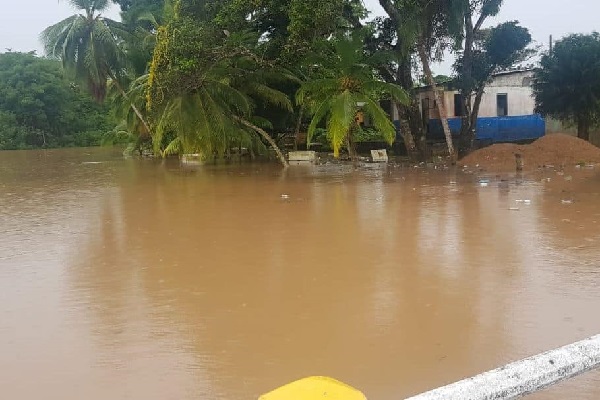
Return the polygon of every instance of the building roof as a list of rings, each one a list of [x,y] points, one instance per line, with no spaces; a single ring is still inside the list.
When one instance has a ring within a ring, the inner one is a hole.
[[[514,74],[524,73],[528,72],[532,72],[535,70],[532,68],[527,68],[523,69],[519,69],[503,71],[495,73],[491,76],[495,77],[498,76],[502,76]]]

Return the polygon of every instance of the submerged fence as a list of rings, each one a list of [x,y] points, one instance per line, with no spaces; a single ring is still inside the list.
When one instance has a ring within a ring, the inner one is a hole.
[[[519,398],[534,393],[565,380],[571,378],[600,367],[600,334],[582,341],[554,350],[519,361],[512,363],[500,368],[435,390],[412,397],[407,400],[506,400]]]

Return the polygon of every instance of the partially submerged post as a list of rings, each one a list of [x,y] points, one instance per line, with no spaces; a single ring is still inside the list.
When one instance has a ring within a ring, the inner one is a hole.
[[[516,153],[515,155],[516,167],[516,171],[519,172],[523,171],[524,164],[522,155],[520,153]]]

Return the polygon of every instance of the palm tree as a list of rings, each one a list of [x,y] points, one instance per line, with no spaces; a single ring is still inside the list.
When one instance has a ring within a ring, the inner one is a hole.
[[[113,82],[124,97],[126,93],[119,81],[125,72],[126,60],[121,44],[130,34],[121,23],[102,16],[102,12],[108,8],[110,0],[69,0],[70,4],[75,8],[84,12],[67,18],[45,29],[41,34],[41,38],[48,56],[61,59],[65,71],[75,79],[86,87],[95,100],[100,102],[105,99],[109,80]],[[132,108],[147,132],[151,132],[149,127],[138,108],[131,103]]]
[[[326,119],[327,134],[334,151],[334,156],[338,158],[341,146],[345,145],[354,159],[353,137],[358,128],[356,117],[360,111],[369,116],[374,126],[388,143],[393,143],[396,135],[396,129],[390,118],[378,103],[385,96],[401,104],[407,104],[408,96],[404,90],[398,86],[380,81],[374,77],[374,65],[380,61],[381,55],[366,57],[364,53],[362,35],[356,33],[351,36],[346,35],[333,39],[334,54],[318,62],[327,72],[325,78],[314,79],[304,83],[296,95],[299,105],[307,105],[313,115],[307,134],[309,144],[320,123]]]
[[[286,167],[288,163],[275,141],[266,130],[273,127],[269,121],[257,114],[261,106],[275,107],[285,112],[293,110],[289,96],[274,88],[274,80],[292,79],[285,71],[279,71],[267,61],[257,55],[256,50],[260,41],[258,36],[247,32],[231,33],[215,28],[209,23],[189,23],[184,17],[177,17],[166,27],[159,29],[154,57],[150,69],[146,103],[153,121],[153,141],[156,153],[165,155],[172,151],[187,153],[199,153],[205,156],[223,155],[232,147],[264,148],[263,140],[272,147],[282,165]],[[172,31],[178,32],[178,41],[172,41]]]
[[[266,120],[254,115],[255,99],[259,99],[281,109],[291,111],[292,105],[288,97],[283,93],[268,86],[262,79],[265,75],[264,71],[257,70],[251,56],[238,56],[233,59],[229,58],[203,68],[202,76],[197,80],[201,83],[185,93],[180,93],[164,101],[158,108],[158,115],[153,140],[156,152],[165,155],[173,151],[188,153],[223,154],[232,146],[253,142],[252,137],[257,134],[273,148],[283,166],[287,168],[287,160],[273,139],[264,128],[270,128],[270,123]],[[163,150],[161,147],[165,136],[173,131],[177,135]],[[250,64],[246,69],[244,63]]]

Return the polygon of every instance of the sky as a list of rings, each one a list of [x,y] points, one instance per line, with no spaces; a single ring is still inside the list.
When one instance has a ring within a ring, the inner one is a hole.
[[[589,33],[593,31],[600,31],[600,0],[571,0],[567,2],[563,0],[505,0],[501,14],[490,23],[499,23],[504,21],[519,20],[522,26],[529,28],[534,40],[540,45],[547,47],[550,35],[554,36],[555,40],[570,33]],[[0,14],[0,53],[10,49],[14,51],[27,51],[36,50],[39,54],[43,54],[42,47],[38,39],[41,31],[46,27],[66,18],[74,13],[69,4],[68,0],[21,0],[15,1],[1,0],[5,3]],[[384,14],[379,5],[378,0],[363,0],[368,9],[372,11],[374,16]],[[450,74],[452,60],[448,61],[434,67],[436,73]],[[115,6],[108,11],[107,16],[118,19],[118,10]]]

